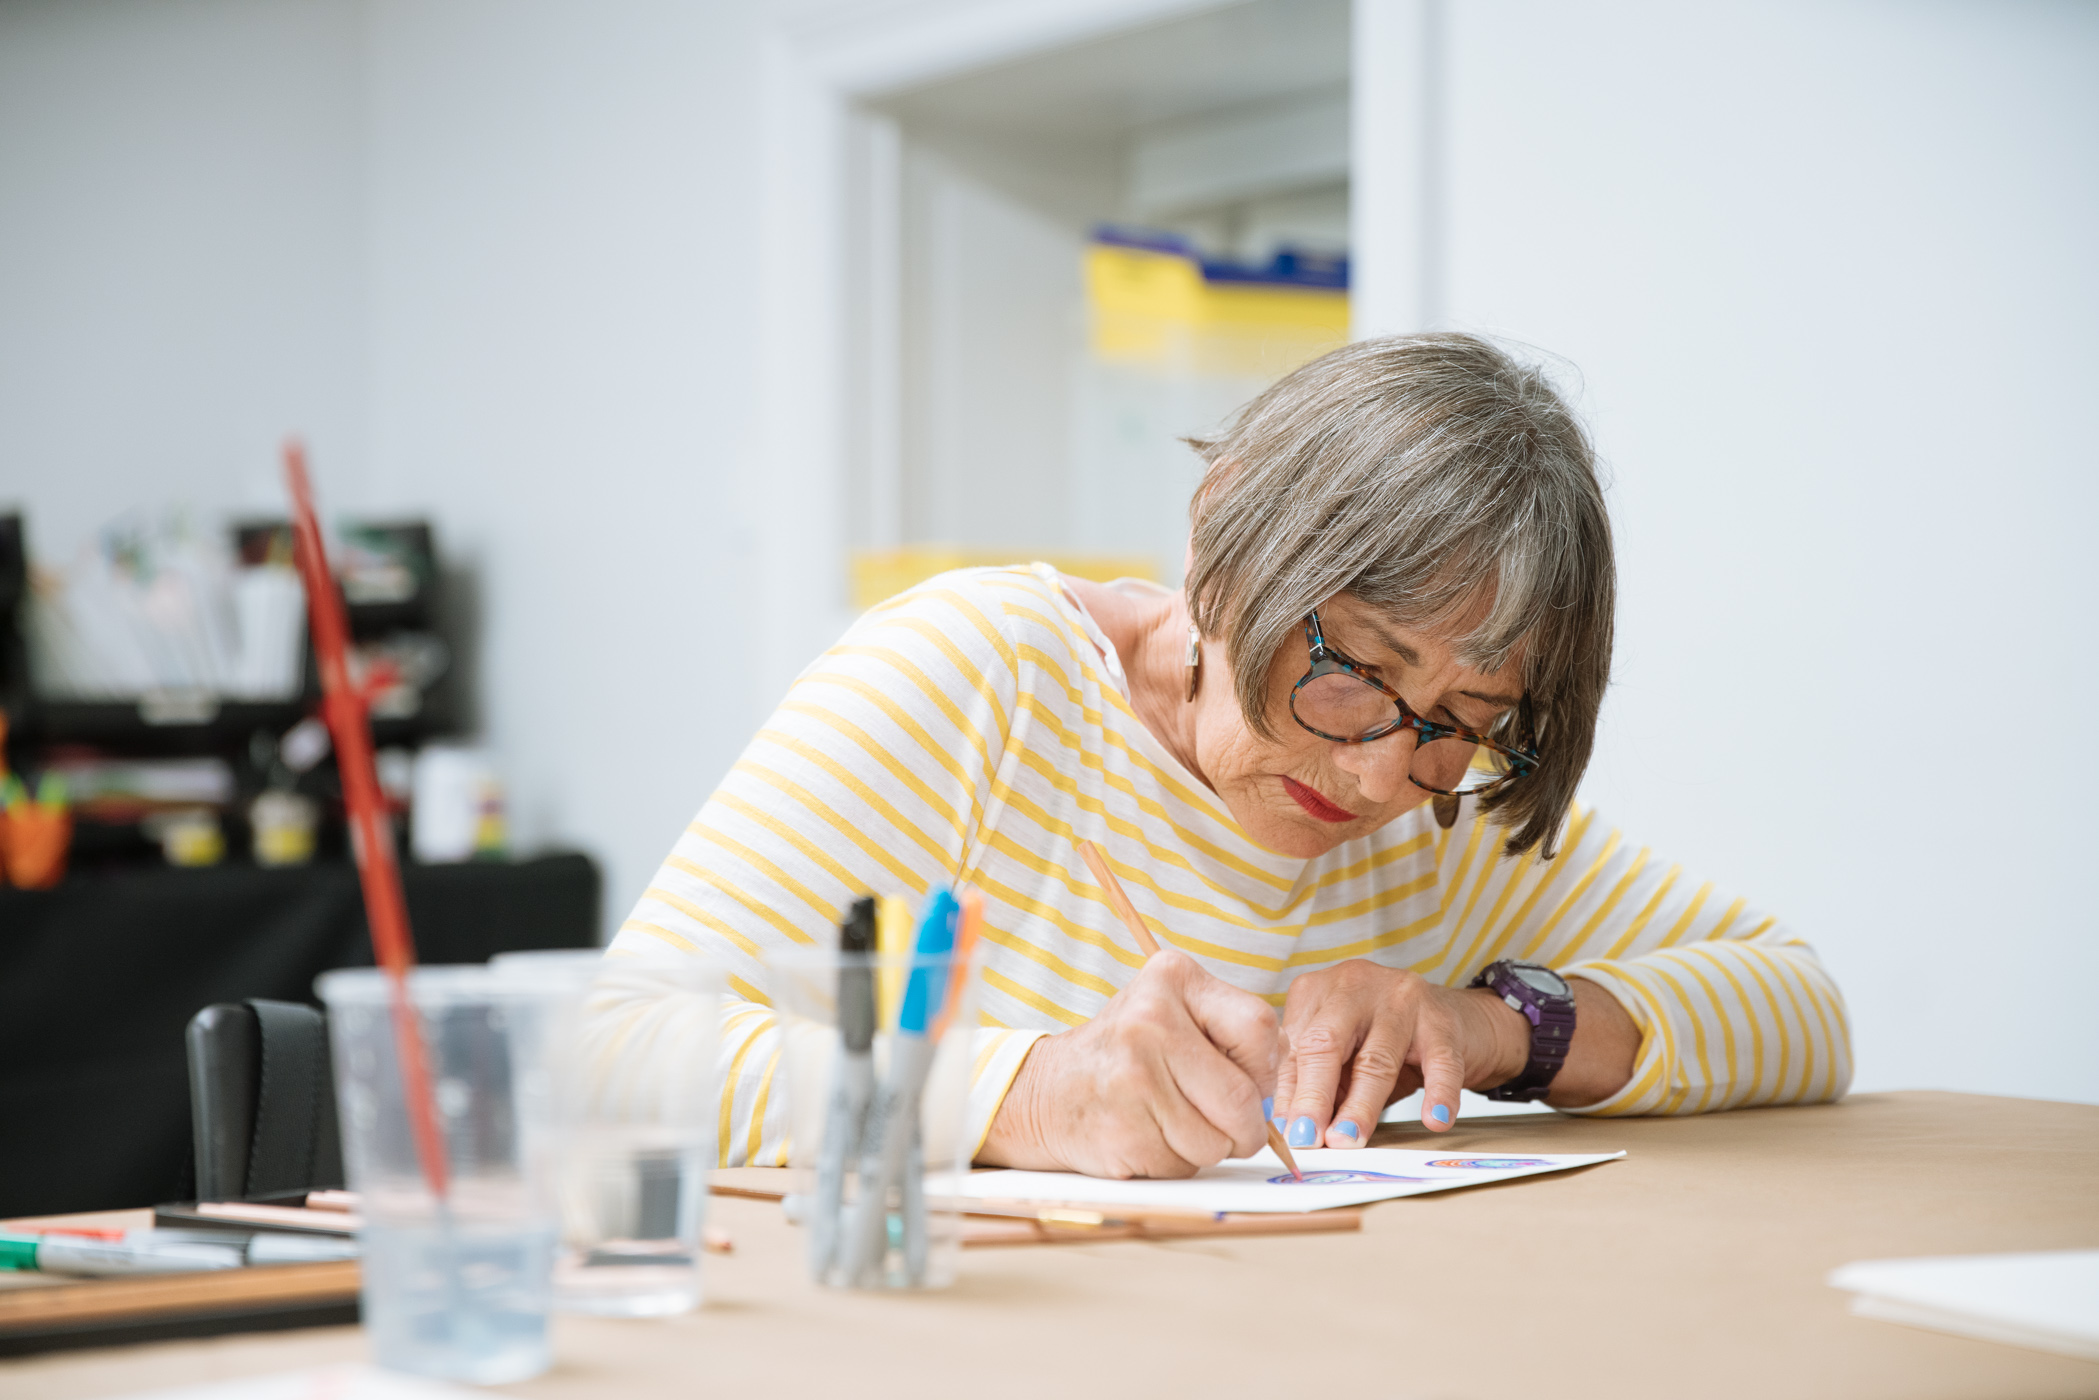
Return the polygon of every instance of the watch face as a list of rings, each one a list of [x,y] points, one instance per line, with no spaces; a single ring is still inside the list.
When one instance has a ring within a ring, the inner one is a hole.
[[[1571,996],[1571,989],[1565,980],[1549,969],[1535,965],[1519,963],[1512,965],[1511,970],[1516,977],[1533,989],[1545,995],[1557,998],[1565,998]]]

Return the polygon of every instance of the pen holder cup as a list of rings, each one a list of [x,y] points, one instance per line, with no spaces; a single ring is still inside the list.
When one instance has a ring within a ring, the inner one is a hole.
[[[719,1109],[717,1053],[723,976],[719,970],[692,956],[604,956],[594,950],[504,954],[490,964],[503,978],[544,987],[563,998],[563,1034],[574,1034],[574,1052],[555,1057],[556,1135],[549,1149],[561,1226],[554,1267],[554,1306],[558,1311],[608,1316],[661,1316],[691,1311],[702,1299],[702,1241],[710,1170],[716,1158]]]
[[[787,1201],[788,1215],[803,1227],[812,1277],[829,1286],[881,1289],[945,1288],[957,1276],[963,1221],[955,1182],[967,1171],[976,1145],[968,1114],[976,1014],[975,967],[949,958],[796,949],[767,958],[787,1092],[793,1193]],[[853,1022],[852,1000],[872,992],[874,1033],[865,1055],[849,1052],[840,1021]],[[933,1014],[923,1014],[935,987],[942,991]],[[908,1029],[923,1017],[926,1034]]]
[[[548,1149],[557,1123],[551,1058],[561,1040],[562,999],[542,989],[506,982],[488,967],[419,967],[408,976],[409,1006],[424,1060],[444,1190],[437,1193],[422,1153],[401,1069],[407,1037],[395,1016],[388,976],[376,969],[330,971],[315,984],[328,1009],[347,1182],[360,1195],[363,1315],[376,1363],[389,1369],[475,1384],[497,1384],[535,1376],[550,1365],[547,1320],[556,1229]]]

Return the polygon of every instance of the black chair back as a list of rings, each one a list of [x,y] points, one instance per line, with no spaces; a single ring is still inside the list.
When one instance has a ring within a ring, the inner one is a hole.
[[[319,1011],[301,1004],[252,999],[206,1007],[190,1020],[186,1036],[191,1097],[197,1197],[201,1202],[235,1200],[279,1193],[341,1187],[344,1177],[326,1020]]]

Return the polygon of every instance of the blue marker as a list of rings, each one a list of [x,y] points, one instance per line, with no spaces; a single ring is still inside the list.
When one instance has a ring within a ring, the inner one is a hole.
[[[950,890],[939,889],[929,899],[918,931],[912,966],[899,1013],[898,1032],[923,1036],[940,1012],[948,982],[947,960],[953,948],[959,905]]]

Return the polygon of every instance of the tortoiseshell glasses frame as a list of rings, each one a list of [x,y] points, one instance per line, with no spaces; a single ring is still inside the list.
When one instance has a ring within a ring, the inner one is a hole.
[[[1519,749],[1462,726],[1438,724],[1414,713],[1397,692],[1377,678],[1373,669],[1354,661],[1335,649],[1325,638],[1317,610],[1307,613],[1303,623],[1310,654],[1310,667],[1291,690],[1291,716],[1300,727],[1321,738],[1344,743],[1369,743],[1406,728],[1416,732],[1416,760],[1434,742],[1457,739],[1489,752],[1504,769],[1498,774],[1486,774],[1468,760],[1461,769],[1469,778],[1476,774],[1483,780],[1473,785],[1448,788],[1424,781],[1410,770],[1409,779],[1418,787],[1441,796],[1476,795],[1500,790],[1535,770],[1541,759],[1534,745]],[[1305,687],[1326,676],[1342,676],[1381,695],[1391,708],[1391,717],[1352,734],[1332,733],[1307,720],[1298,708]],[[1527,697],[1518,713],[1519,733],[1532,732]]]

